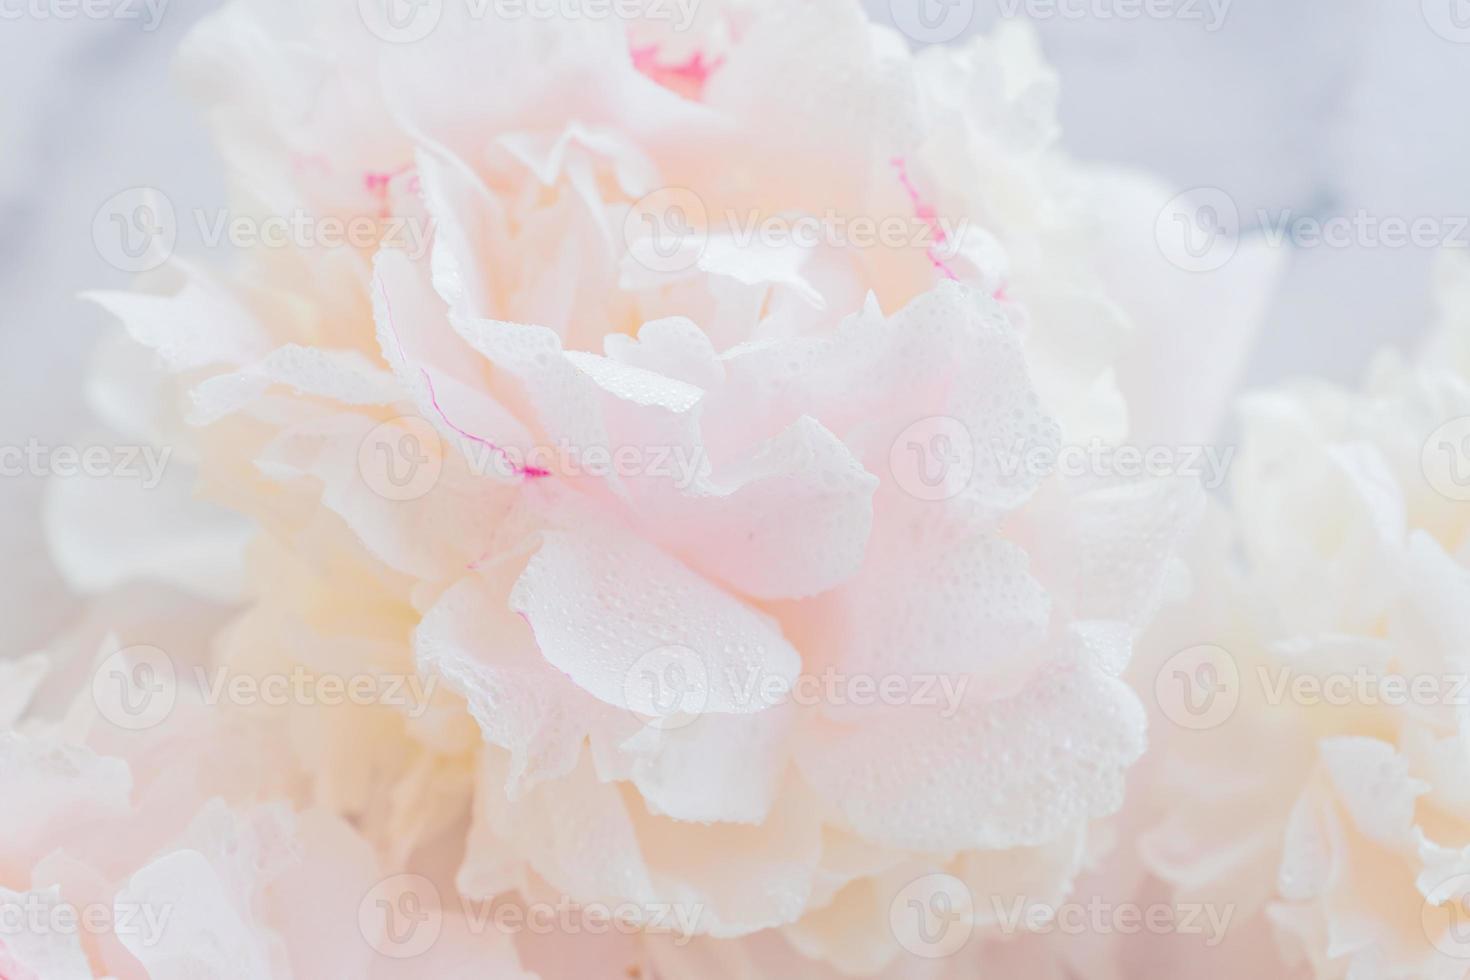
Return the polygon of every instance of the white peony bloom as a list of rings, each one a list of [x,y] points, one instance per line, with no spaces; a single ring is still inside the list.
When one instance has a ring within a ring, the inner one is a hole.
[[[204,99],[236,191],[231,214],[259,234],[227,271],[174,260],[132,293],[95,296],[166,369],[163,419],[154,430],[180,442],[205,500],[254,523],[242,560],[237,526],[199,532],[127,562],[116,538],[70,533],[90,495],[58,494],[51,515],[64,565],[93,590],[138,573],[242,604],[207,640],[137,636],[93,672],[90,726],[45,725],[16,753],[84,752],[55,791],[21,794],[20,818],[39,835],[0,855],[0,886],[67,896],[67,882],[28,863],[74,839],[45,800],[91,799],[149,830],[100,871],[99,892],[188,915],[159,942],[80,949],[91,969],[157,976],[591,975],[589,964],[644,976],[971,975],[975,969],[1021,970],[1047,917],[1020,926],[1001,909],[1055,906],[1110,847],[1096,823],[1121,807],[1125,774],[1144,749],[1145,708],[1119,675],[1180,570],[1174,553],[1200,502],[1193,480],[1056,466],[1065,449],[1123,441],[1131,423],[1114,370],[1134,322],[1155,333],[1190,295],[1169,277],[1133,204],[1156,196],[1146,180],[1082,170],[1055,150],[1051,76],[1023,30],[916,54],[845,0],[705,2],[686,31],[643,19],[510,16],[499,5],[423,4],[433,20],[395,20],[369,2],[250,0],[206,21],[186,52],[184,78]],[[100,404],[124,418],[148,417],[124,384],[102,382]],[[156,780],[178,794],[156,826],[146,808]],[[8,954],[34,972],[54,954],[6,942]],[[95,741],[133,723],[151,737]]]

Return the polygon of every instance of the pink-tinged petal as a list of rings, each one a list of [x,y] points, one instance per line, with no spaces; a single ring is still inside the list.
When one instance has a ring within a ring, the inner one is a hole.
[[[833,800],[855,832],[889,846],[936,851],[1040,845],[1090,819],[1111,814],[1122,802],[1124,773],[1143,751],[1145,718],[1141,703],[1127,686],[1091,667],[1064,663],[1040,673],[1023,691],[1003,700],[977,704],[964,700],[953,715],[938,708],[909,706],[875,715],[872,724],[815,724],[797,751],[797,762],[805,778],[825,797]]]
[[[209,599],[228,600],[237,597],[243,588],[241,569],[244,547],[254,531],[250,523],[238,514],[198,497],[196,489],[197,470],[168,446],[140,446],[130,472],[119,466],[100,476],[79,475],[49,481],[43,514],[53,559],[71,586],[85,593],[98,593],[138,580],[163,583]]]
[[[120,819],[132,810],[128,799],[133,786],[127,765],[122,760],[99,756],[86,749],[49,740],[33,739],[10,731],[0,733],[0,770],[10,803],[0,813],[0,836],[8,846],[0,858],[0,874],[9,881],[26,873],[26,859],[36,860],[74,835],[93,832],[97,826]],[[21,867],[9,866],[15,861],[23,862]]]
[[[44,924],[66,922],[66,916],[78,915],[77,909],[56,888],[19,893],[0,886],[0,908],[5,909],[10,920],[0,936],[0,976],[10,980],[92,980],[93,975],[80,939],[80,928],[46,928]],[[44,926],[39,929],[28,928],[30,922],[40,922]]]
[[[378,860],[369,842],[344,820],[326,810],[316,809],[302,813],[296,822],[295,844],[301,859],[269,883],[264,902],[266,919],[274,926],[286,948],[294,976],[366,976],[373,957],[358,920],[358,908],[362,899],[382,876]]]
[[[875,533],[866,561],[856,577],[795,615],[807,622],[814,662],[850,676],[915,678],[942,675],[951,680],[972,676],[978,688],[993,692],[1029,672],[1050,626],[1051,599],[1031,572],[1031,559],[1021,547],[993,533],[915,519],[881,528]]]
[[[391,376],[358,351],[328,350],[291,344],[275,349],[264,358],[233,373],[212,376],[194,390],[191,423],[205,426],[248,406],[274,386],[283,386],[300,395],[320,398],[351,406],[387,406],[402,398],[402,391]]]
[[[743,604],[653,546],[624,534],[585,528],[579,533],[548,532],[511,595],[511,607],[528,619],[543,657],[603,703],[659,716],[651,695],[633,676],[641,660],[668,648],[679,648],[692,658],[688,678],[705,711],[740,714],[764,711],[769,703],[748,696],[741,682],[749,678],[768,679],[775,688],[788,690],[800,667],[800,658],[771,619]]]
[[[498,836],[525,858],[536,874],[560,893],[611,906],[630,902],[645,924],[665,932],[679,921],[694,935],[738,936],[793,920],[808,900],[820,853],[820,819],[795,784],[788,784],[767,820],[759,825],[691,823],[652,815],[619,784],[598,782],[588,759],[566,778],[536,786],[521,801],[509,803],[499,794],[483,794],[481,818],[489,821]],[[495,761],[487,758],[481,786],[504,780]]]
[[[1093,486],[1064,484],[1038,498],[1038,505],[1017,521],[1012,533],[1032,552],[1037,574],[1047,585],[1061,613],[1069,619],[1118,621],[1141,626],[1151,621],[1171,589],[1185,574],[1175,555],[1199,519],[1206,498],[1195,480],[1180,477]]]
[[[85,295],[118,318],[133,340],[155,351],[174,372],[215,365],[240,367],[266,355],[272,346],[267,328],[255,319],[235,293],[191,265],[178,266],[183,281],[172,295],[102,292]],[[209,330],[201,329],[200,324],[209,323]]]
[[[289,486],[309,478],[305,485],[328,511],[338,516],[368,551],[396,570],[430,577],[461,572],[481,556],[493,540],[498,522],[514,502],[515,486],[487,476],[480,464],[451,449],[422,419],[402,418],[383,423],[358,414],[327,415],[283,430],[262,452],[256,464],[269,479]],[[402,478],[397,485],[390,481],[393,473]]]
[[[652,538],[699,570],[745,594],[760,599],[796,599],[823,593],[851,577],[863,562],[873,518],[872,499],[880,481],[861,466],[845,445],[813,418],[802,418],[774,439],[755,448],[747,458],[731,461],[698,481],[695,467],[676,473],[673,487],[661,482],[636,495],[631,505]],[[690,459],[671,457],[676,465],[690,464]]]
[[[542,656],[528,623],[510,609],[510,589],[515,577],[498,568],[464,580],[449,589],[426,614],[414,637],[420,668],[444,677],[450,687],[464,697],[486,740],[511,753],[506,791],[513,799],[538,782],[567,774],[576,764],[589,729],[609,726],[618,713],[569,681]],[[637,722],[628,714],[620,719],[636,730]]]
[[[785,782],[790,756],[790,739],[795,727],[796,708],[783,702],[754,715],[705,714],[684,725],[665,729],[651,724],[619,745],[631,781],[636,785],[652,814],[695,823],[742,823],[758,825],[767,819]]]

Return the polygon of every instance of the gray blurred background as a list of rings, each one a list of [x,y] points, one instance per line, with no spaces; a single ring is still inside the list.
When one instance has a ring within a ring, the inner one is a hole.
[[[1179,189],[1220,187],[1236,202],[1246,231],[1260,211],[1318,216],[1433,217],[1451,229],[1455,216],[1470,215],[1470,135],[1465,104],[1470,88],[1470,0],[925,0],[934,16],[961,16],[962,34],[985,29],[1003,16],[1032,20],[1061,76],[1061,116],[1066,144],[1080,158],[1145,166]],[[190,26],[217,5],[217,0],[172,0],[156,21],[141,0],[106,0],[111,17],[80,16],[77,0],[0,0],[0,73],[4,146],[0,153],[0,211],[7,234],[0,242],[0,325],[6,356],[0,362],[0,445],[64,441],[88,426],[79,384],[104,316],[73,298],[82,289],[126,286],[129,277],[105,263],[92,245],[92,218],[104,201],[123,189],[149,184],[194,207],[223,205],[216,159],[188,99],[170,84],[171,54]],[[1247,383],[1267,383],[1305,371],[1353,383],[1375,347],[1412,343],[1428,320],[1431,249],[1360,241],[1345,247],[1280,246],[1290,254],[1265,327],[1249,360]],[[67,623],[77,609],[46,560],[38,517],[39,479],[0,479],[0,543],[6,556],[0,614],[9,625],[0,655],[24,652]],[[887,22],[908,0],[865,0],[875,17]]]

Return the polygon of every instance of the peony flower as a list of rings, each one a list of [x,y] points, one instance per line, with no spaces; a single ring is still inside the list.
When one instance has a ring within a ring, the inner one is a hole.
[[[1125,439],[1130,421],[1113,369],[1134,319],[1118,297],[1160,259],[1122,251],[1095,198],[1147,199],[1152,184],[1078,168],[1054,149],[1052,79],[1023,30],[918,54],[847,2],[706,2],[687,32],[660,22],[477,15],[475,5],[429,5],[438,20],[404,34],[367,4],[257,0],[232,5],[200,28],[185,56],[185,76],[204,97],[234,186],[233,213],[266,228],[278,216],[306,216],[279,248],[264,237],[226,271],[174,260],[133,293],[95,296],[162,365],[161,397],[133,404],[127,383],[99,382],[115,415],[137,420],[162,403],[158,433],[189,422],[186,459],[209,506],[250,519],[253,535],[191,533],[186,551],[161,548],[136,568],[218,599],[243,562],[239,609],[208,640],[119,650],[125,690],[145,655],[170,672],[179,703],[200,703],[202,735],[176,706],[156,723],[206,758],[174,773],[162,746],[98,754],[107,785],[63,790],[130,807],[123,764],[170,770],[199,826],[173,821],[184,843],[147,839],[107,870],[109,887],[197,910],[189,931],[133,955],[151,975],[363,975],[369,970],[579,977],[612,964],[645,976],[966,975],[975,969],[1018,969],[1030,946],[996,913],[1003,903],[1055,904],[1108,848],[1096,824],[1120,808],[1126,771],[1144,750],[1144,708],[1119,674],[1179,570],[1173,552],[1198,503],[1190,481],[1057,473],[1043,464],[1063,446]],[[295,864],[194,842],[266,806],[270,847],[295,837]],[[128,576],[113,539],[66,536],[66,565],[103,588]],[[565,906],[603,914],[549,930],[486,925]],[[68,529],[79,494],[56,499],[52,524]],[[313,940],[283,892],[321,918]],[[215,750],[243,757],[230,772],[209,771]],[[328,248],[329,228],[371,232]],[[83,950],[93,969],[112,968],[108,953]],[[431,928],[398,930],[399,910]]]
[[[1458,255],[1443,262],[1440,324],[1420,358],[1381,354],[1360,393],[1312,382],[1250,396],[1242,402],[1242,448],[1234,470],[1233,517],[1200,546],[1192,564],[1212,571],[1193,602],[1170,614],[1137,666],[1152,665],[1166,716],[1155,804],[1162,813],[1141,843],[1148,868],[1193,899],[1237,906],[1237,919],[1274,945],[1272,975],[1357,978],[1462,977],[1470,959],[1463,937],[1470,817],[1465,796],[1466,640],[1470,635],[1465,450],[1470,398],[1468,268]],[[1231,557],[1232,537],[1244,552],[1242,564]]]

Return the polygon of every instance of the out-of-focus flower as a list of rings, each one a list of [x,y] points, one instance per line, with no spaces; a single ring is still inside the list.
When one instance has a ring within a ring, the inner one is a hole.
[[[1157,691],[1164,716],[1155,797],[1137,802],[1142,813],[1155,806],[1162,815],[1142,841],[1147,866],[1190,898],[1235,906],[1239,922],[1266,924],[1276,936],[1277,973],[1336,978],[1459,978],[1470,968],[1466,905],[1470,889],[1470,811],[1466,747],[1470,684],[1470,549],[1470,359],[1470,270],[1462,256],[1449,252],[1442,265],[1441,322],[1421,357],[1382,354],[1361,393],[1310,382],[1251,396],[1242,403],[1242,450],[1236,461],[1232,522],[1222,522],[1193,559],[1202,583],[1192,602],[1172,612],[1135,667]]]

